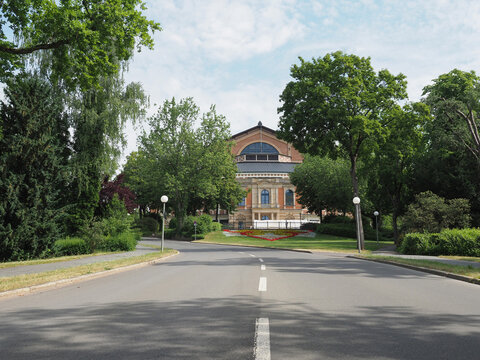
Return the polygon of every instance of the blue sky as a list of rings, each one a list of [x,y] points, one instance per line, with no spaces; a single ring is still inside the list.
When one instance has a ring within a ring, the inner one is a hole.
[[[277,129],[279,97],[289,79],[289,70],[292,64],[298,63],[298,56],[309,59],[339,50],[361,56],[369,56],[376,71],[385,68],[395,74],[402,72],[407,76],[409,98],[413,101],[420,100],[422,88],[439,75],[455,68],[480,71],[480,0],[408,0],[398,1],[352,0],[318,1],[296,0],[181,0],[159,1],[149,0],[147,4],[149,17],[161,23],[163,31],[155,34],[155,51],[145,50],[135,56],[127,76],[128,80],[141,82],[153,103],[160,104],[166,99],[192,96],[204,112],[212,104],[216,104],[218,112],[226,116],[234,133],[256,125],[260,121],[270,128]],[[129,143],[126,154],[135,149],[136,131],[129,128]]]
[[[155,51],[145,50],[136,54],[126,75],[127,81],[140,81],[151,98],[150,115],[155,112],[154,104],[161,104],[165,99],[191,97],[206,112],[211,104],[216,104],[217,112],[225,115],[231,124],[231,132],[235,133],[256,125],[260,121],[269,128],[277,129],[279,96],[290,79],[289,70],[292,64],[298,63],[298,56],[309,59],[339,50],[352,54],[371,57],[372,64],[377,71],[384,67],[395,74],[401,72],[407,76],[409,98],[413,101],[420,100],[422,88],[438,76],[455,68],[480,72],[480,0],[341,0],[310,1],[305,0],[147,0],[147,16],[161,23],[163,31],[155,33]],[[136,139],[141,130],[129,127],[126,154],[136,149]]]

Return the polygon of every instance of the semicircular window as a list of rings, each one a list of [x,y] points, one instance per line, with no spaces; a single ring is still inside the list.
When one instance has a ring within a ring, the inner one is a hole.
[[[245,155],[247,161],[278,161],[278,155],[279,153],[277,149],[271,145],[267,143],[261,142],[257,142],[249,145],[243,149],[240,155]]]

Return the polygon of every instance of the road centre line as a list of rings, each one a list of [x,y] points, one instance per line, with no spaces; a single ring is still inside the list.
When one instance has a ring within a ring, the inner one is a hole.
[[[261,262],[263,262],[265,261],[261,258],[259,258],[260,263]]]
[[[248,254],[252,257],[256,257],[256,255],[252,254]]]
[[[262,272],[263,271],[266,270],[266,266],[262,264],[261,267]]]
[[[271,360],[270,347],[269,318],[257,318],[256,321],[255,337],[254,348],[254,360]]]
[[[258,292],[259,291],[263,292],[267,291],[267,278],[265,277],[260,277],[259,282]]]

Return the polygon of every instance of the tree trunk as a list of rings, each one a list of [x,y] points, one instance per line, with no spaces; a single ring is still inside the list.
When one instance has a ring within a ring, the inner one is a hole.
[[[351,167],[350,171],[352,182],[353,191],[354,197],[359,197],[358,179],[356,170],[357,166],[357,158],[356,156],[352,156],[350,157],[351,161]],[[361,212],[361,206],[359,203],[358,208],[358,219],[355,220],[358,221],[359,227],[359,234],[356,235],[359,236],[360,242],[360,246],[361,250],[365,249],[364,239],[364,235],[362,219]]]

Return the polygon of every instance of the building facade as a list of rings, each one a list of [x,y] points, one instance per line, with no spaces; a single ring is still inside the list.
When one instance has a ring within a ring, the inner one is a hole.
[[[317,217],[310,214],[297,201],[296,189],[290,182],[289,175],[298,164],[302,163],[304,156],[290,144],[277,138],[275,131],[262,125],[261,121],[256,126],[232,136],[234,144],[232,149],[238,168],[237,179],[243,188],[248,191],[246,197],[238,206],[236,212],[229,214],[228,222],[231,226],[240,228],[247,227],[252,227],[261,220],[270,220],[270,223],[285,223],[292,220],[305,221],[311,218],[317,219]]]

